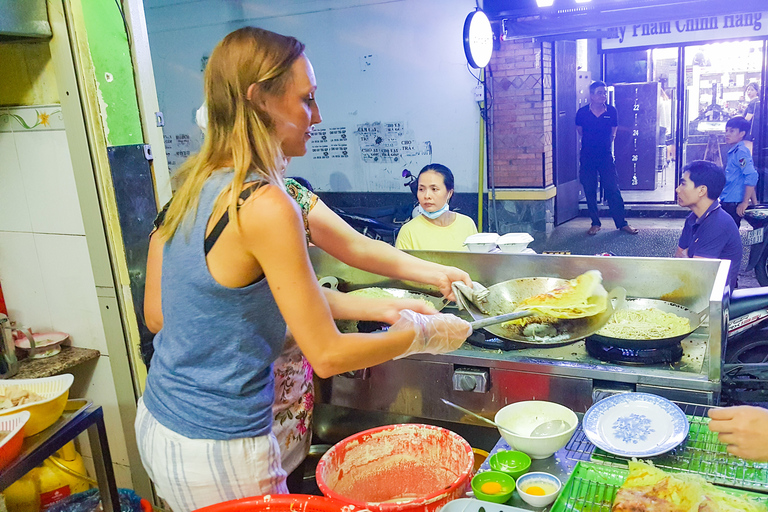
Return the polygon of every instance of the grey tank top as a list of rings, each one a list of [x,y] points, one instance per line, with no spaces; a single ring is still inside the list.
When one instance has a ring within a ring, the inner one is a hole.
[[[187,217],[172,239],[165,244],[162,269],[162,306],[164,326],[154,339],[155,351],[147,380],[144,403],[159,423],[185,437],[199,439],[230,439],[266,435],[271,429],[274,388],[272,363],[280,354],[285,338],[286,326],[265,278],[243,288],[228,288],[221,285],[211,276],[205,260],[204,247],[205,230],[216,198],[232,179],[232,171],[218,171],[204,184],[196,214]]]

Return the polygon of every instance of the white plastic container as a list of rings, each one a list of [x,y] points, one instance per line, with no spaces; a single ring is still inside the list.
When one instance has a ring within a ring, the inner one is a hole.
[[[472,498],[460,498],[450,502],[442,508],[440,512],[480,512],[480,510],[491,510],[494,512],[531,512],[530,510],[505,504],[491,504],[488,502]]]
[[[526,249],[529,243],[535,239],[530,234],[526,233],[508,233],[501,236],[497,239],[496,243],[503,253],[519,253]]]
[[[486,253],[496,249],[497,245],[496,243],[499,238],[498,233],[476,233],[466,238],[464,244],[472,252],[484,252]]]

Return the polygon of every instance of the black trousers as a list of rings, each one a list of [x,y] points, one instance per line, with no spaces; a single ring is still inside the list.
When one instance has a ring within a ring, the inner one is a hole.
[[[732,202],[722,202],[721,205],[722,209],[728,213],[733,219],[739,228],[742,217],[737,214],[737,208],[740,203]]]
[[[593,226],[602,226],[599,218],[597,202],[598,177],[609,206],[609,211],[618,230],[627,225],[625,218],[623,199],[618,184],[618,178],[614,161],[593,162],[582,162],[580,170],[580,181],[584,189],[589,214]]]

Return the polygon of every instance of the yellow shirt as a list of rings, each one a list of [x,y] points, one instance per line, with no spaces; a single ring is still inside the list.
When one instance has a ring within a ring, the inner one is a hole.
[[[447,226],[439,226],[429,221],[424,215],[420,215],[407,223],[400,229],[396,242],[396,247],[405,250],[465,251],[468,249],[463,245],[466,238],[471,235],[477,233],[476,225],[470,217],[457,213],[454,222]]]

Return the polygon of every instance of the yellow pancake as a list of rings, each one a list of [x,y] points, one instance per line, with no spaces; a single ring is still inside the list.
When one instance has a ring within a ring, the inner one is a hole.
[[[590,270],[569,281],[562,286],[548,292],[534,296],[524,300],[516,307],[514,311],[533,311],[541,315],[562,319],[569,319],[582,318],[596,315],[606,310],[607,306],[607,293],[602,284],[602,277],[600,272],[596,270]]]

